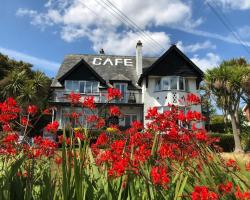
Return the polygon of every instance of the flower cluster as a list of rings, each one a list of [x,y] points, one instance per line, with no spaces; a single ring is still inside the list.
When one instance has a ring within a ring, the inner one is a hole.
[[[56,133],[58,129],[59,125],[60,124],[56,121],[54,121],[48,124],[47,125],[45,128],[45,129],[47,132]]]
[[[195,186],[191,196],[192,198],[192,200],[219,200],[219,196],[215,192],[209,191],[209,189],[205,186]]]
[[[108,88],[107,92],[108,92],[107,96],[107,100],[109,100],[109,101],[118,98],[116,99],[121,99],[122,98],[122,94],[120,90],[116,88]]]

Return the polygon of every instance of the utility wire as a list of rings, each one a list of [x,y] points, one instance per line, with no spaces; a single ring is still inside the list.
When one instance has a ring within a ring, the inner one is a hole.
[[[124,16],[124,18],[128,20],[132,25],[144,35],[148,38],[153,42],[159,46],[157,47],[161,47],[160,48],[165,50],[165,48],[158,42],[153,38],[144,30],[139,26],[130,18],[115,5],[113,4],[115,3],[113,3],[108,0],[106,0],[109,4],[115,8],[119,13],[121,13],[122,16]]]
[[[146,35],[141,34],[141,33],[140,29],[138,32],[138,28],[137,28],[123,16],[115,9],[113,8],[115,7],[112,7],[107,3],[101,0],[97,1],[98,0],[94,0],[98,3],[101,3],[102,7],[108,11],[111,15],[115,17],[124,24],[133,30],[135,30],[135,32],[138,36],[143,37],[145,42],[148,42],[149,45],[154,48],[157,53],[159,52],[159,46],[154,43],[150,42],[149,42],[147,37],[144,36]]]
[[[246,51],[249,55],[250,54],[250,50],[249,50],[241,39],[241,38],[236,31],[234,31],[232,27],[234,26],[229,22],[227,22],[225,15],[224,18],[221,16],[214,6],[210,5],[212,4],[208,2],[210,1],[206,1],[206,3],[216,16],[222,23],[232,34],[235,38]]]

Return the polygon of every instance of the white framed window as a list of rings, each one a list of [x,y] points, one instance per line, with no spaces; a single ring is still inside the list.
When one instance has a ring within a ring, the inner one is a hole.
[[[119,89],[122,95],[122,99],[117,101],[122,102],[126,101],[127,97],[126,98],[127,92],[127,83],[114,83],[114,88],[115,88]]]
[[[164,111],[168,111],[172,109],[168,106],[161,106],[157,107],[158,114],[159,113],[163,113]]]
[[[79,82],[78,81],[70,80],[66,80],[65,83],[65,89],[68,91],[79,92]]]
[[[161,79],[156,79],[155,82],[155,91],[160,91],[161,89]]]
[[[138,119],[136,114],[124,114],[124,115],[123,117],[119,119],[119,125],[122,126],[129,127],[132,123],[134,121],[138,120]]]
[[[61,125],[66,127],[70,125],[77,127],[81,125],[82,126],[87,127],[85,126],[90,125],[92,124],[87,124],[86,119],[87,116],[92,115],[97,113],[87,108],[74,108],[72,111],[72,108],[63,107],[61,111]],[[81,115],[77,121],[72,121],[69,116],[72,112],[75,112]]]
[[[185,86],[187,83],[187,79],[183,78],[185,77],[175,76],[167,76],[165,77],[159,78],[155,80],[155,91],[172,90],[180,90],[182,91],[187,90],[186,86]]]
[[[70,91],[84,93],[94,93],[98,92],[99,82],[95,81],[81,81],[69,80],[65,80],[65,89],[66,91]]]

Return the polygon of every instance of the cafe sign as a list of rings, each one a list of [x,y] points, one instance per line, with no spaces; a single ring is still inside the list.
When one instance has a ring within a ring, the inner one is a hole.
[[[114,66],[121,65],[132,67],[133,67],[133,63],[132,59],[126,58],[125,59],[121,58],[110,59],[109,57],[106,58],[96,57],[94,58],[93,59],[92,64],[95,65],[105,66],[106,65]]]

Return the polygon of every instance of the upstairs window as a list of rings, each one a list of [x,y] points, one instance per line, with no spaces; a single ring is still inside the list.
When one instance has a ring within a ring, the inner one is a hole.
[[[187,90],[187,79],[183,78],[184,77],[174,76],[167,76],[169,77],[164,77],[157,79],[156,78],[155,85],[155,91],[172,90],[183,90],[181,91]]]
[[[65,83],[65,87],[66,91],[70,91],[84,93],[94,93],[98,92],[98,87],[99,83],[96,81],[80,81],[66,80]]]

